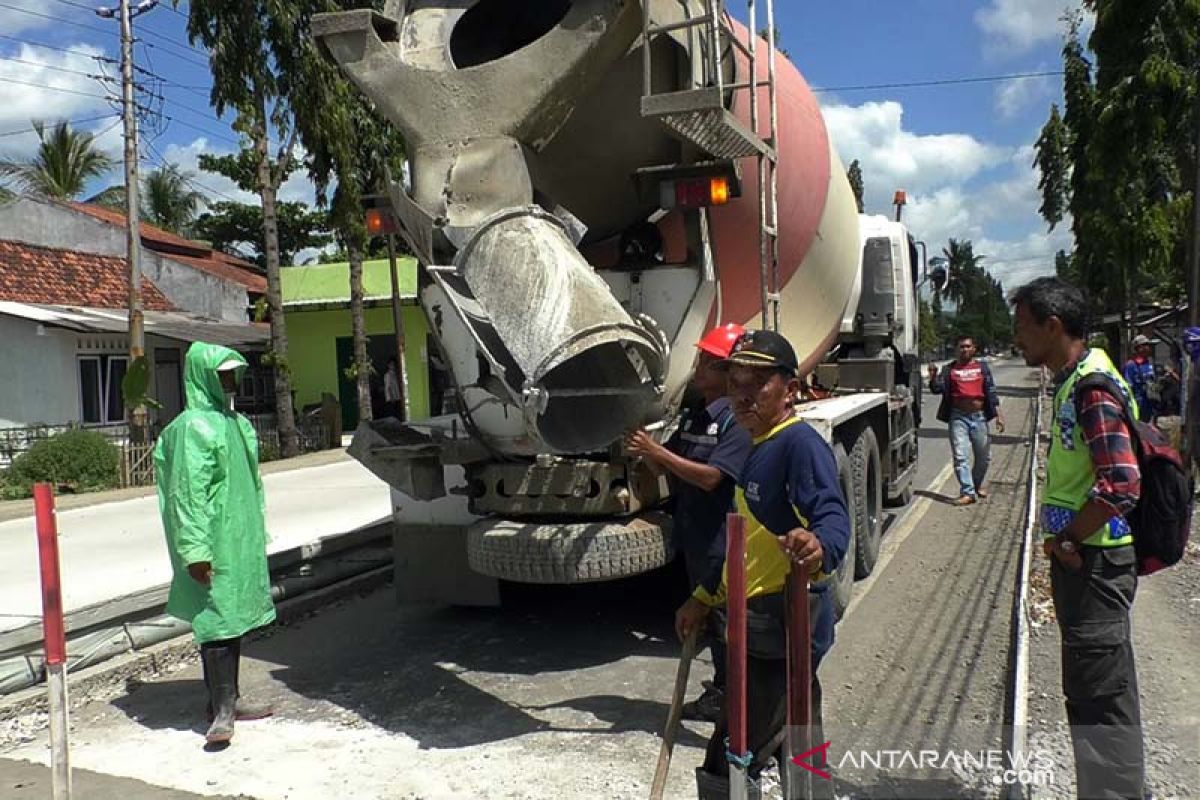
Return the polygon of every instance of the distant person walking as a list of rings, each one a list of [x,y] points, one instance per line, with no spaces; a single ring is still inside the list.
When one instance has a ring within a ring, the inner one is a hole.
[[[258,463],[258,441],[249,420],[233,410],[233,396],[247,362],[239,353],[224,347],[198,342],[190,346],[185,359],[186,410],[164,429],[155,448],[156,482],[166,541],[174,573],[166,609],[169,614],[190,622],[200,647],[211,722],[205,738],[211,745],[231,741],[235,720],[255,719],[271,715],[270,707],[254,705],[240,698],[238,685],[242,635],[273,621],[277,617],[271,596],[266,552],[265,501]]]
[[[1143,798],[1145,776],[1143,738],[1132,630],[1132,609],[1138,581],[1133,532],[1124,515],[1134,509],[1142,493],[1142,477],[1123,407],[1133,407],[1130,388],[1102,348],[1089,348],[1085,342],[1087,305],[1083,292],[1057,278],[1046,277],[1019,288],[1013,296],[1016,339],[1029,366],[1047,366],[1054,374],[1051,424],[1040,520],[1044,552],[1051,560],[1052,597],[1061,637],[1061,676],[1076,765],[1078,798]]]
[[[1123,366],[1121,373],[1132,391],[1140,412],[1140,420],[1151,422],[1157,417],[1157,405],[1151,395],[1151,390],[1155,385],[1157,380],[1152,357],[1153,348],[1150,340],[1147,336],[1139,334],[1131,342],[1134,354]]]
[[[392,357],[388,362],[387,370],[384,377],[385,415],[398,419],[403,419],[401,383],[397,359]]]
[[[960,495],[954,503],[961,506],[973,504],[988,495],[984,482],[990,462],[989,422],[996,420],[997,432],[1003,433],[1005,424],[990,367],[986,363],[975,358],[976,346],[972,336],[960,336],[957,341],[957,359],[939,370],[932,363],[928,369],[930,392],[943,396],[936,416],[939,421],[948,423],[955,472],[960,486]]]

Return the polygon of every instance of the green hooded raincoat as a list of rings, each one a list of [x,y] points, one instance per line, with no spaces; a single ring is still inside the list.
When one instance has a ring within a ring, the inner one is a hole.
[[[265,500],[258,465],[258,442],[249,420],[229,409],[217,368],[231,359],[240,362],[239,377],[247,362],[239,353],[224,347],[197,342],[188,349],[185,365],[186,410],[164,429],[155,448],[155,466],[160,510],[174,574],[167,605],[167,613],[192,623],[195,639],[201,643],[236,638],[275,619],[266,555]],[[196,581],[187,572],[188,564],[210,561],[213,572],[211,588]]]

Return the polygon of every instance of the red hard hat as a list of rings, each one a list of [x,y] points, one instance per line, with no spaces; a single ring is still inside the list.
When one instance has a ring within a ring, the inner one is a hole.
[[[742,325],[735,323],[726,323],[707,332],[695,346],[701,350],[724,360],[729,357],[736,342],[745,333],[745,329]]]

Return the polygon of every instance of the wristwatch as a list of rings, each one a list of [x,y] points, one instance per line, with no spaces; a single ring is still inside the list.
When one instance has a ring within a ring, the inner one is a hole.
[[[1056,537],[1059,546],[1063,552],[1070,554],[1077,552],[1078,547],[1072,539],[1064,535],[1060,534]]]

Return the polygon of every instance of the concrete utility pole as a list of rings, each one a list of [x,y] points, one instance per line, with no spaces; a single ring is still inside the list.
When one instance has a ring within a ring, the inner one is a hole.
[[[124,126],[124,159],[127,229],[127,257],[129,269],[128,320],[130,366],[145,356],[144,323],[140,235],[139,193],[138,163],[139,159],[137,117],[134,77],[133,54],[134,41],[132,23],[133,18],[154,8],[158,0],[144,0],[132,9],[129,0],[120,0],[119,9],[98,8],[95,13],[108,19],[119,15],[121,46],[122,102]],[[143,404],[131,410],[131,432],[135,441],[142,441],[147,427],[147,409]]]

